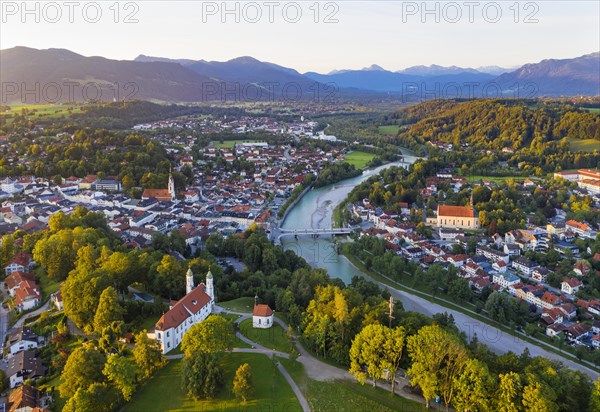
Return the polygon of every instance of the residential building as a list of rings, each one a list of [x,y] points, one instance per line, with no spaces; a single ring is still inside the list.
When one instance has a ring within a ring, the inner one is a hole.
[[[49,405],[42,405],[43,398],[40,392],[35,388],[29,385],[22,385],[12,390],[10,394],[4,412],[47,412],[51,411],[45,407]]]
[[[497,284],[503,288],[507,288],[518,283],[520,283],[520,278],[517,276],[512,274],[502,273],[494,273],[493,275],[492,282],[496,284]]]
[[[38,347],[38,336],[34,333],[30,327],[25,326],[21,326],[16,332],[9,336],[8,341],[9,348],[11,356],[19,352],[26,350],[34,349]]]
[[[594,239],[598,233],[597,231],[592,229],[588,224],[575,221],[576,220],[568,220],[565,224],[566,229],[573,232],[579,236],[585,238]]]
[[[583,339],[588,338],[591,332],[589,326],[582,323],[576,323],[564,329],[564,333],[568,341],[572,343],[581,343]]]
[[[29,379],[36,379],[45,375],[46,370],[42,363],[41,359],[35,351],[31,350],[25,350],[17,353],[9,359],[6,374],[9,380],[11,388],[14,388]]]
[[[573,295],[578,292],[581,287],[582,287],[582,283],[579,279],[573,278],[564,278],[562,283],[561,284],[561,291],[567,294],[572,295]]]
[[[5,275],[9,275],[13,273],[18,271],[22,272],[26,272],[30,270],[33,266],[34,262],[32,258],[29,254],[23,252],[19,252],[13,258],[9,260],[8,264],[4,267]]]
[[[58,290],[58,291],[52,294],[51,293],[50,299],[52,303],[58,311],[62,311],[64,308],[61,291],[62,290]]]
[[[512,261],[512,267],[519,272],[524,274],[528,276],[532,274],[533,270],[539,266],[538,264],[522,256],[519,256]]]
[[[532,272],[531,276],[531,280],[542,283],[543,282],[545,282],[547,277],[550,272],[547,268],[543,267],[536,267]]]

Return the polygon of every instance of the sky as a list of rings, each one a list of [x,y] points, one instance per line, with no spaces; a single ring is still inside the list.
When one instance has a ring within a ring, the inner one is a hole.
[[[494,65],[511,68],[549,58],[570,58],[600,50],[600,1],[444,1],[440,2],[351,0],[335,1],[166,1],[160,0],[138,1],[12,1],[0,0],[0,49],[23,46],[41,49],[64,48],[86,56],[100,56],[130,61],[140,54],[165,57],[224,61],[241,56],[250,56],[305,72],[310,71],[325,73],[335,69],[358,69],[375,64],[389,70],[399,70],[410,66],[436,64],[446,66],[476,67]]]

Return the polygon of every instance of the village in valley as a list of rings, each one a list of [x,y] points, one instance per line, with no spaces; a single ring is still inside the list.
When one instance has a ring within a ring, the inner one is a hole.
[[[600,412],[600,2],[596,1],[433,2],[349,1],[274,2],[144,1],[0,1],[0,412]]]
[[[570,344],[587,346],[597,350],[600,346],[600,300],[579,298],[577,293],[586,287],[583,282],[589,275],[597,277],[589,260],[580,259],[580,250],[574,241],[578,239],[594,241],[599,232],[584,222],[566,219],[566,215],[558,209],[555,217],[543,227],[530,223],[527,228],[508,231],[504,236],[495,233],[491,236],[473,235],[481,226],[474,206],[452,206],[438,205],[433,217],[426,217],[426,224],[432,227],[431,239],[417,233],[417,224],[407,222],[412,209],[408,203],[401,204],[401,213],[388,212],[381,208],[372,206],[368,198],[348,206],[354,218],[371,222],[372,226],[360,232],[359,236],[367,235],[385,240],[386,248],[407,259],[418,263],[425,269],[435,264],[445,267],[454,266],[472,289],[480,294],[486,288],[497,291],[505,291],[516,298],[535,306],[540,315],[539,323],[548,337],[564,336]],[[571,271],[554,288],[548,284],[547,278],[553,274],[547,267],[526,257],[528,251],[547,253],[550,246],[561,256],[570,255],[577,260]],[[600,172],[596,170],[581,169],[573,172],[556,172],[553,177],[558,180],[567,180],[575,183],[574,193],[586,195],[590,194],[595,204],[600,204]],[[422,190],[424,198],[437,194],[439,185],[447,184],[457,193],[468,181],[447,171],[442,171],[427,179],[427,187]],[[542,182],[524,179],[519,185],[522,192],[529,197],[534,190],[546,190]],[[591,324],[579,323],[578,313],[585,319],[594,320]],[[496,185],[493,181],[479,182],[492,190]],[[453,253],[457,248],[466,251],[472,241],[471,253]],[[594,253],[591,261],[600,263],[600,254]]]
[[[281,357],[280,370],[296,355],[309,375],[314,361],[323,368],[313,336],[306,338],[308,353],[295,332],[308,334],[312,326],[300,312],[315,305],[288,276],[322,275],[316,264],[297,263],[289,243],[310,237],[331,240],[341,259],[348,259],[372,279],[393,288],[409,287],[454,311],[458,301],[473,315],[486,311],[490,325],[502,324],[530,339],[507,349],[519,353],[528,343],[571,353],[564,359],[590,367],[600,365],[600,284],[600,253],[597,215],[600,202],[600,171],[586,167],[544,174],[524,164],[510,166],[511,150],[500,150],[501,166],[517,177],[474,177],[459,167],[429,167],[427,155],[405,162],[409,149],[392,154],[371,142],[349,141],[324,133],[325,121],[302,115],[285,118],[227,115],[179,116],[130,126],[124,144],[152,147],[159,155],[155,169],[145,161],[127,166],[121,161],[120,174],[82,173],[84,155],[70,167],[78,174],[44,176],[34,173],[3,175],[0,188],[3,279],[0,331],[4,358],[0,364],[7,381],[6,411],[29,407],[55,410],[67,402],[84,402],[84,393],[66,385],[61,370],[75,368],[68,359],[79,351],[90,359],[100,353],[122,358],[123,368],[149,368],[144,378],[134,374],[121,400],[131,400],[136,387],[147,397],[153,374],[191,360],[191,332],[223,327],[217,319],[227,319],[231,339],[220,351],[243,347]],[[392,161],[389,171],[360,182],[333,212],[331,234],[319,234],[320,227],[305,228],[307,234],[282,228],[287,215],[309,191],[361,174],[362,169]],[[31,122],[27,145],[15,145],[19,132],[0,137],[0,147],[6,160],[2,170],[31,170],[46,153],[39,149],[55,142],[68,147],[84,146],[85,135],[65,132],[47,120]],[[520,208],[513,224],[494,216],[492,206],[505,191]],[[373,283],[380,304],[391,308],[377,315],[392,324],[395,300]],[[427,142],[429,154],[456,154],[451,144]],[[127,155],[127,149],[108,142],[100,151]],[[410,392],[407,380],[400,388],[400,395],[419,401],[419,392]],[[312,294],[345,284],[324,279]],[[415,276],[439,276],[447,278],[420,285]],[[333,368],[330,375],[347,379],[345,370]],[[107,364],[98,376],[115,379]],[[401,266],[381,266],[379,262],[402,260]],[[405,379],[402,374],[391,378],[388,371],[383,383]],[[461,329],[446,312],[449,328]],[[348,360],[346,353],[334,359],[341,366]],[[353,278],[350,288],[359,288],[359,280]],[[294,389],[294,380],[288,375],[285,381]],[[57,130],[56,136],[46,136],[47,130]]]

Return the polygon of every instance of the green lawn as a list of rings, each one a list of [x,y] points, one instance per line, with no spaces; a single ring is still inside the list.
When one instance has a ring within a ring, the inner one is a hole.
[[[252,328],[252,319],[246,319],[239,324],[239,329],[242,334],[249,339],[265,347],[283,352],[290,352],[290,345],[287,333],[280,325],[274,324],[271,328],[265,329]]]
[[[372,160],[376,156],[373,154],[360,151],[353,151],[345,156],[345,161],[353,165],[358,169],[364,168],[368,162]]]
[[[312,411],[367,411],[371,412],[406,411],[426,411],[425,405],[397,396],[393,396],[387,391],[381,388],[374,388],[369,384],[362,385],[353,381],[320,382],[311,379],[306,376],[303,365],[295,360],[277,358],[296,382],[307,399]]]
[[[221,143],[220,141],[215,141],[211,142],[214,147],[221,148],[233,148],[236,144],[250,142],[255,142],[255,140],[247,139],[240,139],[236,140],[225,140]]]
[[[223,302],[219,302],[218,305],[233,311],[247,313],[251,313],[253,309],[254,305],[254,298],[250,297],[243,297],[229,301]]]
[[[10,106],[10,110],[0,113],[0,115],[15,114],[21,114],[22,109],[26,109],[30,112],[35,111],[35,113],[30,113],[28,117],[38,118],[42,117],[53,118],[69,114],[68,109],[72,109],[72,113],[81,112],[80,105],[44,104],[37,105],[33,104],[27,105],[18,105]]]
[[[159,319],[160,319],[161,315],[153,315],[144,319],[141,324],[141,330],[151,331],[155,326]]]
[[[600,114],[600,108],[585,108],[585,110],[587,110],[592,113]]]
[[[378,132],[381,134],[394,134],[394,135],[398,134],[399,130],[400,129],[398,125],[386,125],[384,126],[379,126],[378,128]]]
[[[519,176],[461,176],[464,178],[468,181],[485,180],[493,181],[494,182],[499,183],[509,179],[513,179],[516,181],[522,181],[526,179],[525,177]]]
[[[60,287],[61,283],[57,281],[53,280],[48,277],[44,271],[38,268],[36,272],[42,291],[42,300],[46,300],[51,294],[56,292]]]
[[[129,403],[124,407],[122,411],[142,411],[146,412],[163,411],[295,411],[302,410],[291,388],[269,358],[262,354],[228,353],[223,356],[225,386],[215,399],[195,401],[184,393],[181,383],[181,360],[171,361],[137,392]],[[252,399],[245,404],[237,402],[231,392],[232,381],[236,370],[242,363],[249,363],[254,377],[254,391]]]
[[[232,323],[240,317],[241,317],[241,315],[225,313],[220,313],[219,315],[232,322]]]
[[[570,150],[574,152],[592,152],[595,150],[600,150],[600,141],[593,139],[568,139],[569,145]]]
[[[58,411],[62,411],[66,403],[67,399],[60,397],[60,392],[59,394],[58,388],[62,383],[62,379],[60,375],[59,375],[44,384],[40,385],[39,389],[44,390],[49,388],[52,392],[54,404],[54,410]]]

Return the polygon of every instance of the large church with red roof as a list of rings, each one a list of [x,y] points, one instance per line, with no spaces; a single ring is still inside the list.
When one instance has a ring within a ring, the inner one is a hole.
[[[188,269],[186,276],[186,294],[183,298],[176,302],[172,302],[170,306],[170,310],[162,316],[156,324],[153,338],[160,343],[163,353],[167,353],[178,346],[181,342],[184,334],[190,327],[206,319],[211,313],[214,307],[215,298],[213,276],[210,270],[207,274],[206,279],[206,283],[202,283],[194,287],[194,278],[191,269]],[[148,336],[152,336],[151,332]]]

